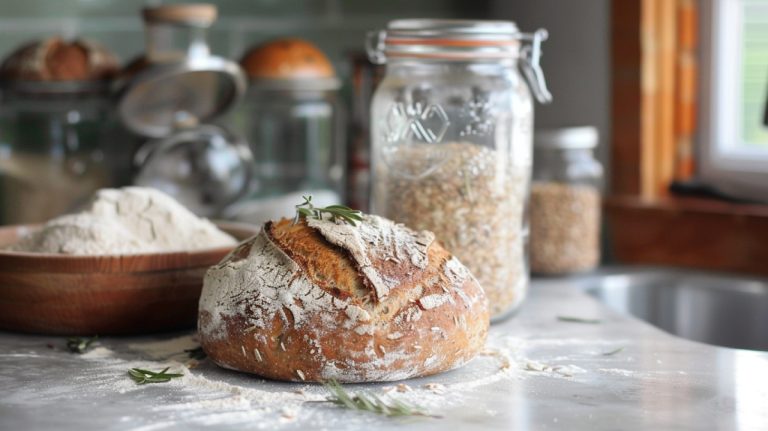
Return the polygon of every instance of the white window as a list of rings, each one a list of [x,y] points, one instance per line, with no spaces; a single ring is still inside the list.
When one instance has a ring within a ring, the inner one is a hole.
[[[703,0],[701,4],[701,59],[702,95],[699,126],[699,172],[703,181],[735,197],[768,202],[768,119],[768,27],[768,0]]]

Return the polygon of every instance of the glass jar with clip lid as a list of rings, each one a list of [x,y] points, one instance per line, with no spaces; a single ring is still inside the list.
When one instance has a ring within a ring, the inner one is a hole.
[[[515,313],[525,297],[528,285],[527,246],[528,240],[527,206],[532,160],[533,97],[545,104],[551,100],[539,65],[540,43],[548,37],[546,31],[539,30],[532,34],[522,33],[512,21],[492,21],[407,19],[390,22],[386,29],[369,35],[368,50],[371,61],[386,65],[386,73],[373,98],[371,112],[373,182],[371,210],[416,229],[428,229],[470,269],[483,287],[490,301],[492,319],[497,320]]]

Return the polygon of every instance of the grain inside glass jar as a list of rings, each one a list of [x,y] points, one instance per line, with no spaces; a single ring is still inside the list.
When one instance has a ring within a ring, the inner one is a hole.
[[[533,182],[531,189],[530,213],[531,241],[531,269],[533,273],[548,274],[560,274],[585,271],[596,267],[600,259],[599,237],[600,233],[600,194],[597,188],[588,185],[570,184],[554,182]]]
[[[466,142],[453,142],[398,147],[387,154],[385,162],[377,164],[376,196],[384,197],[387,205],[382,207],[384,215],[415,229],[427,229],[466,265],[484,288],[489,300],[492,315],[499,315],[514,307],[524,298],[528,282],[525,254],[527,243],[525,235],[525,201],[530,171],[530,165],[513,165],[490,148]]]

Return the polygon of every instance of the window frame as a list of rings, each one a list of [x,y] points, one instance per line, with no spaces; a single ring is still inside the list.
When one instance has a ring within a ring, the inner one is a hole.
[[[658,7],[668,0],[611,0],[611,158],[611,191],[605,202],[607,261],[628,264],[679,266],[709,270],[768,275],[765,257],[768,253],[768,205],[735,203],[713,198],[696,198],[655,192],[648,185],[668,185],[667,180],[648,167],[655,168],[654,153],[669,150],[660,146],[655,134],[648,134],[647,127],[658,120],[656,95],[646,93],[644,84],[655,82],[654,69],[646,63],[659,61],[658,38]],[[694,135],[694,166],[699,164],[698,139],[711,114],[702,112],[701,97],[709,82],[701,78],[704,62],[699,61],[692,67],[697,84],[693,91],[698,99],[689,102],[696,111],[697,124],[687,124]],[[693,6],[693,16],[688,15],[693,26],[699,25],[699,42],[710,35],[710,27],[703,25],[705,11],[711,17],[710,0],[675,0],[673,4]],[[700,59],[701,45],[694,40],[690,47],[696,46],[696,57]],[[645,15],[652,9],[654,16]]]
[[[700,41],[700,99],[698,153],[698,176],[704,182],[726,193],[740,198],[763,201],[768,200],[768,150],[748,147],[734,138],[740,135],[741,105],[741,87],[737,76],[741,73],[742,39],[741,9],[738,0],[709,0],[701,2]],[[739,20],[737,27],[740,31],[723,31],[728,21]]]

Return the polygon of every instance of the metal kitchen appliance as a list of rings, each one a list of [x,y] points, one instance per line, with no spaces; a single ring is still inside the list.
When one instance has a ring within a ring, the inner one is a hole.
[[[244,74],[236,63],[211,54],[206,37],[207,30],[216,19],[217,11],[215,6],[207,4],[176,4],[143,9],[146,32],[146,53],[127,67],[118,90],[117,112],[124,125],[137,134],[151,138],[137,153],[135,160],[138,171],[134,178],[135,184],[157,188],[168,193],[199,215],[214,216],[245,193],[251,177],[251,156],[247,144],[225,129],[210,123],[236,104],[244,93],[246,85]]]

